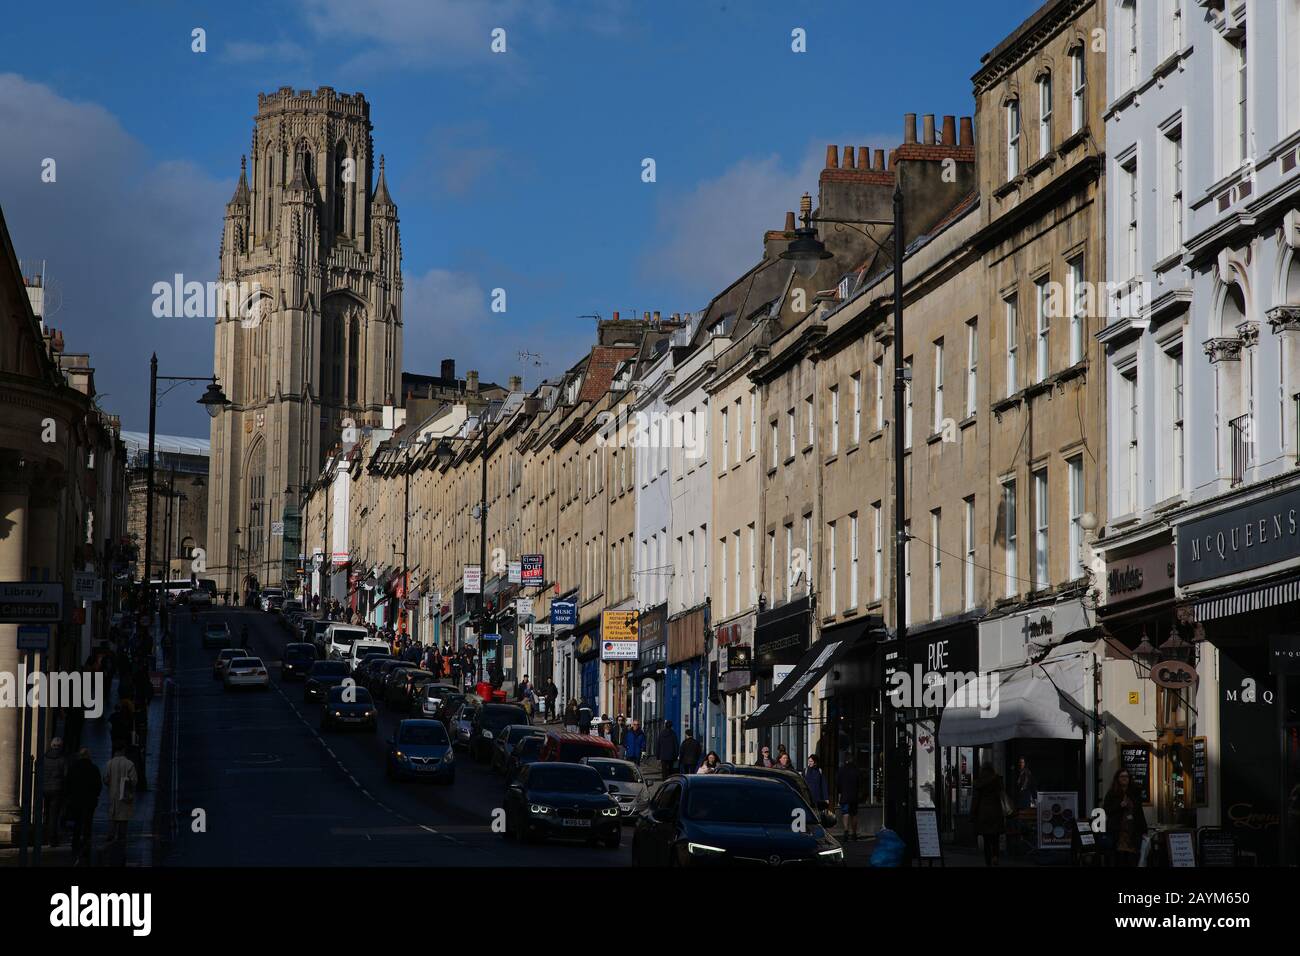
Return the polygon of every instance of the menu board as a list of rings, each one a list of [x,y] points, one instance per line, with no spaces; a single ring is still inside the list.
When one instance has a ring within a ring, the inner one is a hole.
[[[1235,867],[1237,860],[1237,848],[1235,838],[1231,832],[1216,828],[1205,828],[1199,834],[1201,866],[1206,867]]]
[[[1168,831],[1165,836],[1171,866],[1177,868],[1192,868],[1196,866],[1192,831]]]
[[[1086,849],[1095,849],[1096,845],[1095,836],[1088,821],[1079,820],[1076,824],[1080,846]]]
[[[1192,743],[1192,802],[1194,806],[1203,807],[1208,805],[1208,752],[1207,737],[1194,737]]]
[[[937,816],[937,811],[932,809],[917,809],[916,814],[916,824],[918,843],[918,854],[921,859],[942,859],[942,854]]]
[[[1069,849],[1072,845],[1074,834],[1077,830],[1077,794],[1073,792],[1053,792],[1043,791],[1038,794],[1037,817],[1038,849]]]
[[[1143,806],[1151,806],[1150,770],[1151,763],[1149,746],[1143,742],[1120,742],[1120,766],[1129,773],[1132,784],[1143,794]]]

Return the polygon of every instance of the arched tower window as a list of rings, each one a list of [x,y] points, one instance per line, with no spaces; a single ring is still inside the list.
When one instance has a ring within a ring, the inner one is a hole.
[[[348,352],[348,401],[356,404],[358,393],[359,346],[360,340],[360,325],[359,318],[354,314],[350,321]]]
[[[334,230],[336,235],[350,235],[349,210],[349,201],[351,186],[349,179],[355,180],[355,170],[349,171],[349,163],[348,146],[346,141],[339,141],[336,151],[334,186]]]
[[[247,547],[252,556],[260,555],[265,552],[266,524],[269,514],[266,501],[266,447],[264,442],[259,439],[249,456],[246,472],[245,500],[246,502],[245,525],[247,529]]]
[[[275,154],[268,149],[265,154],[266,166],[265,192],[263,232],[268,235],[271,231],[273,211],[274,172],[275,160]]]

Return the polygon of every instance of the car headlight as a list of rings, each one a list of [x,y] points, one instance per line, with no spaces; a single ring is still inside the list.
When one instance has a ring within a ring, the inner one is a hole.
[[[449,749],[444,753],[442,760],[445,763],[452,763],[454,760],[454,752]]]
[[[530,812],[540,815],[544,815],[553,812],[551,807],[544,805],[532,804],[530,807]]]
[[[343,715],[342,711],[336,710],[333,714],[337,717],[342,717]]]
[[[688,842],[688,853],[692,855],[703,856],[709,856],[725,854],[726,851],[722,848],[704,844]]]
[[[609,807],[602,809],[602,815],[605,816],[615,817],[619,815],[619,810],[617,806],[613,807]]]
[[[493,735],[488,729],[484,729],[480,732],[484,738],[489,740],[493,739]]]
[[[819,851],[818,856],[829,861],[841,861],[844,859],[843,848],[835,848]]]
[[[406,759],[404,754],[400,751],[394,751],[394,758],[401,760]]]

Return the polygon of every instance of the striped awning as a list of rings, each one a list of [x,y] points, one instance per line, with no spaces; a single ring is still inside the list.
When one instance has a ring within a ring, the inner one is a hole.
[[[1204,597],[1193,605],[1193,617],[1196,622],[1203,622],[1269,608],[1300,601],[1300,577],[1293,577],[1286,580],[1263,584],[1221,595]]]

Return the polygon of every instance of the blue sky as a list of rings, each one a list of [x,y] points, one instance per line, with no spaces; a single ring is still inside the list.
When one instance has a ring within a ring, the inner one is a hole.
[[[444,355],[496,382],[523,373],[527,387],[570,366],[592,341],[591,313],[698,310],[760,254],[762,229],[777,228],[804,190],[814,191],[827,143],[892,147],[900,141],[903,113],[972,114],[971,78],[982,56],[1038,6],[1037,0],[794,2],[754,0],[636,3],[625,0],[293,0],[186,4],[123,1],[11,7],[0,42],[0,201],[20,259],[45,261],[62,300],[50,323],[63,330],[68,350],[91,352],[103,405],[133,430],[146,427],[148,353],[156,348],[164,374],[210,374],[213,332],[207,320],[153,318],[151,286],[179,272],[202,281],[215,278],[221,219],[250,140],[257,94],[287,86],[364,92],[401,220],[406,285],[404,369],[428,373]],[[159,410],[159,431],[206,436],[206,419],[185,386],[170,394]],[[491,289],[506,289],[507,313],[489,311]],[[491,30],[505,28],[507,53],[490,52]],[[207,52],[191,52],[191,30],[205,29]],[[41,182],[41,161],[56,159],[57,181]],[[794,28],[806,30],[807,53],[790,50]],[[642,159],[654,158],[657,182],[641,182]],[[519,350],[541,353],[543,365],[520,363]]]

